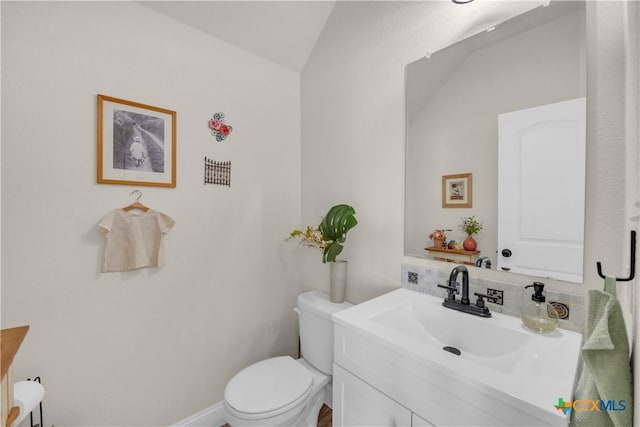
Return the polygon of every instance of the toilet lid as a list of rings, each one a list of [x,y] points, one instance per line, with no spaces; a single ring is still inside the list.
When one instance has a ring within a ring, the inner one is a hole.
[[[268,359],[258,362],[242,370],[231,379],[225,388],[225,401],[236,411],[247,414],[254,414],[272,412],[280,409],[284,410],[306,397],[311,390],[313,379],[312,373],[289,356],[281,356]]]

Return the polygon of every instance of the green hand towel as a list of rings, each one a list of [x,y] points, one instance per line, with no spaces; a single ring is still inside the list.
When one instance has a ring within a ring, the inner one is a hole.
[[[575,393],[574,401],[579,400],[615,402],[614,407],[609,406],[609,410],[593,410],[591,403],[577,407],[586,409],[581,411],[575,409],[571,411],[571,426],[579,427],[586,426],[602,427],[606,426],[627,427],[632,425],[633,413],[632,376],[631,371],[628,339],[621,307],[616,297],[615,278],[606,277],[605,282],[605,291],[589,290],[589,305],[587,331],[587,338],[582,349],[583,368]],[[620,401],[624,401],[625,410],[612,411],[621,408]]]

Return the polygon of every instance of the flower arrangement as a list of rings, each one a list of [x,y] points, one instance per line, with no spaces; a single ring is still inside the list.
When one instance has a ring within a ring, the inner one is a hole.
[[[475,215],[470,217],[463,217],[462,220],[463,222],[461,227],[469,236],[476,234],[483,229],[482,223],[475,219]]]
[[[329,242],[324,240],[321,232],[317,226],[307,226],[305,231],[294,229],[286,240],[288,241],[298,237],[300,237],[299,246],[304,247],[315,247],[324,252],[324,248],[328,246]]]
[[[341,204],[332,207],[323,218],[318,226],[307,226],[305,231],[294,229],[286,240],[291,240],[296,238],[300,238],[299,245],[303,247],[317,247],[323,254],[323,263],[330,262],[334,262],[337,256],[342,252],[347,232],[357,224],[354,208],[345,204]]]

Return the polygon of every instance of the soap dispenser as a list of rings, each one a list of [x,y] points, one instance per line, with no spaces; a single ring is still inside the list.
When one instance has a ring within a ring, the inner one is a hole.
[[[556,329],[559,319],[558,313],[552,305],[546,302],[546,298],[543,294],[544,287],[544,283],[539,282],[535,282],[531,285],[525,286],[525,289],[533,287],[535,292],[531,295],[531,301],[527,300],[525,292],[525,299],[522,306],[521,319],[524,325],[529,329],[539,333],[548,333],[552,332]]]

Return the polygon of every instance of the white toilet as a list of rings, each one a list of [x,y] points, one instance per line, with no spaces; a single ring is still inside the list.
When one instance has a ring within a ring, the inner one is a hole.
[[[299,295],[297,301],[298,307],[293,310],[298,313],[302,358],[296,360],[288,356],[270,358],[256,363],[242,370],[231,379],[225,389],[224,406],[228,423],[233,427],[248,426],[256,427],[275,426],[316,426],[319,411],[328,396],[331,396],[331,379],[333,360],[333,324],[331,320],[332,314],[350,307],[351,303],[336,304],[330,302],[328,294],[318,291],[311,291]]]

